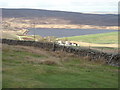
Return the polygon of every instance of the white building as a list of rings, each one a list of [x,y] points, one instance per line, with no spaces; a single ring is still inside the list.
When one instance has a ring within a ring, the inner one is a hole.
[[[67,46],[80,46],[80,45],[76,43],[72,43],[68,41],[57,41],[57,44]]]

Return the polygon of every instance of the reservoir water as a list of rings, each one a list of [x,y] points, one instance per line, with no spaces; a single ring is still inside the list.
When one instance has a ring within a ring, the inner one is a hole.
[[[97,34],[102,33],[115,32],[119,30],[108,30],[94,29],[55,29],[51,28],[53,29],[49,28],[37,28],[35,29],[29,29],[28,35],[34,35],[35,32],[35,35],[39,35],[43,37],[50,36],[61,37],[65,37],[78,36],[82,35]]]

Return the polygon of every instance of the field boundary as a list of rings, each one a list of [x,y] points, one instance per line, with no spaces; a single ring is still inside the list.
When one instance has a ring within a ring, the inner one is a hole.
[[[90,60],[96,60],[94,61],[98,60],[102,60],[101,59],[105,61],[107,65],[108,64],[114,66],[119,66],[120,55],[119,53],[115,54],[110,54],[103,52],[98,51],[96,50],[84,48],[77,48],[65,46],[62,46],[54,43],[48,42],[43,42],[27,41],[13,40],[7,39],[3,39],[2,38],[1,43],[11,45],[19,45],[28,46],[32,46],[40,48],[51,51],[62,51],[75,54],[75,55],[79,56],[86,57],[86,56],[90,58]]]

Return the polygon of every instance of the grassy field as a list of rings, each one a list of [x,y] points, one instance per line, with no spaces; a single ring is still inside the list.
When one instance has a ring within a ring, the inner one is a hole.
[[[64,39],[74,41],[84,42],[88,43],[101,44],[118,44],[118,32],[110,32],[112,33],[108,33],[96,34],[87,35],[77,36],[70,37],[58,38],[60,39]],[[32,36],[28,35],[25,35],[21,36],[14,34],[16,33],[10,32],[5,32],[2,34],[2,38],[12,39],[19,40],[34,40],[34,36],[30,35]],[[36,42],[37,41],[41,41],[42,40],[43,41],[44,40],[43,37],[39,36],[40,35],[35,35]]]
[[[71,54],[70,54],[63,52],[53,52],[47,51],[40,49],[32,47],[20,46],[3,45],[3,57],[2,61],[3,67],[2,71],[3,73],[3,88],[117,88],[118,86],[118,68],[116,67],[105,65],[104,62],[100,61],[92,62],[94,61],[88,61],[87,57],[83,58],[77,57]]]
[[[68,40],[77,41],[85,42],[92,43],[105,44],[117,44],[118,42],[118,32],[113,32],[109,33],[105,33],[99,34],[85,35],[79,36],[67,37]]]

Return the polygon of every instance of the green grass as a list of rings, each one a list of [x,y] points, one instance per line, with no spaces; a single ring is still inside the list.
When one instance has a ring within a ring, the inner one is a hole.
[[[79,41],[91,43],[95,43],[108,44],[117,44],[118,42],[118,32],[113,32],[109,33],[97,34],[88,35],[76,36],[71,37],[67,37],[68,40]]]
[[[3,84],[3,88],[117,88],[118,86],[118,71],[117,73],[118,68],[116,67],[100,64],[102,62],[91,62],[83,58],[79,58],[71,55],[57,52],[56,53],[47,51],[40,50],[38,53],[38,49],[37,49],[30,47],[27,49],[24,47],[15,46],[3,45]],[[37,60],[46,60],[48,59],[57,61],[61,64],[52,64],[46,65],[48,64],[33,63]],[[33,62],[29,62],[28,58],[29,59],[32,59]],[[36,49],[35,50],[35,51],[32,50]]]

